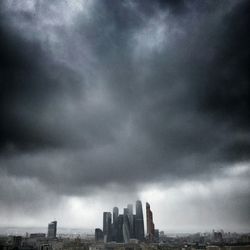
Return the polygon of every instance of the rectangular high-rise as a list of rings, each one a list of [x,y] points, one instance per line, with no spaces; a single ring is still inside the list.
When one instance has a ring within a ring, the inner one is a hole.
[[[104,242],[108,242],[112,240],[112,236],[111,223],[111,213],[109,212],[104,212],[103,215],[103,230]]]
[[[117,241],[118,229],[118,223],[119,209],[116,207],[114,207],[113,210],[113,217],[112,232],[112,239],[113,241]]]
[[[135,237],[134,232],[134,221],[133,210],[133,206],[132,204],[128,204],[127,207],[128,211],[128,215],[130,230],[129,229],[130,233],[130,238],[134,238]]]
[[[153,242],[154,241],[154,237],[155,231],[153,220],[153,214],[150,208],[150,205],[147,201],[146,206],[146,210],[147,226],[147,237],[150,242]]]
[[[103,241],[103,232],[100,228],[96,228],[95,231],[95,241],[98,242]]]
[[[55,238],[56,238],[57,230],[57,221],[52,221],[52,222],[48,224],[48,238],[52,239]]]
[[[143,241],[144,239],[145,234],[144,233],[144,223],[143,216],[142,205],[141,201],[137,200],[136,203],[136,207],[135,224],[135,236],[138,240]]]
[[[123,233],[123,220],[124,216],[120,214],[117,219],[117,237],[116,242],[120,243],[124,242]]]
[[[125,243],[129,243],[130,237],[130,225],[129,218],[128,216],[129,212],[127,208],[124,208],[123,221],[123,238]]]

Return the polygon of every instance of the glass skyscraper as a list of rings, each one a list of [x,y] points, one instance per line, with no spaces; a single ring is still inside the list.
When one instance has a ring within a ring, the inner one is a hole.
[[[103,215],[103,230],[104,242],[108,242],[112,240],[112,236],[111,223],[111,213],[109,212],[104,212]]]
[[[144,233],[144,223],[143,216],[142,205],[141,201],[137,200],[136,203],[136,207],[135,224],[135,235],[138,240],[143,241],[144,239],[145,234]]]
[[[130,237],[130,224],[128,214],[129,212],[127,208],[124,208],[123,221],[123,235],[124,241],[125,243],[129,243]]]
[[[52,221],[52,222],[48,224],[48,238],[52,238],[50,239],[56,238],[57,230],[57,221]]]
[[[134,221],[133,210],[133,206],[132,204],[128,204],[127,207],[128,211],[128,215],[130,230],[130,238],[134,238],[135,237],[134,232]]]
[[[147,226],[147,237],[150,242],[153,242],[154,240],[154,236],[155,230],[153,220],[153,214],[150,208],[150,205],[147,201],[146,206],[146,210]]]
[[[116,207],[114,207],[113,210],[113,217],[112,232],[112,239],[113,241],[117,241],[118,233],[118,223],[119,209]]]

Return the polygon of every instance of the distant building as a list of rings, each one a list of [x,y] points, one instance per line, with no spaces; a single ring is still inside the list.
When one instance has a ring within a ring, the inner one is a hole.
[[[116,207],[114,207],[113,210],[113,217],[112,232],[112,239],[113,241],[117,241],[118,227],[118,223],[119,209]]]
[[[103,215],[103,230],[104,242],[108,242],[112,240],[112,236],[111,223],[111,213],[109,212],[104,212]]]
[[[125,243],[129,243],[130,237],[130,224],[128,214],[129,212],[127,208],[124,208],[123,221],[123,238]]]
[[[239,242],[244,243],[250,243],[250,234],[244,234],[240,236],[239,241]]]
[[[136,220],[136,216],[137,215],[133,214],[133,229],[134,235],[133,233],[133,238],[137,239],[136,234],[136,227],[135,229],[136,224],[135,226]]]
[[[154,232],[154,242],[159,243],[160,242],[160,238],[159,229],[155,229]]]
[[[48,224],[48,238],[52,239],[56,238],[57,230],[57,221],[52,221],[52,222]]]
[[[159,234],[160,237],[164,237],[165,235],[164,231],[160,231]]]
[[[141,241],[143,241],[145,236],[144,231],[144,223],[143,216],[142,205],[141,201],[137,200],[136,203],[136,207],[135,224],[135,238],[136,238]]]
[[[116,242],[120,243],[124,242],[123,235],[123,215],[119,215],[117,221],[117,237]]]
[[[99,228],[96,228],[95,231],[95,241],[98,242],[102,242],[104,239],[103,235],[103,231]]]
[[[30,236],[30,238],[37,238],[35,239],[39,238],[37,239],[42,239],[46,238],[46,234],[44,233],[31,233]]]
[[[167,237],[164,232],[165,231],[160,231],[159,234],[159,241],[162,242],[166,241],[166,237]]]
[[[133,206],[132,204],[128,204],[127,206],[128,212],[128,216],[130,228],[129,232],[130,230],[130,238],[134,238],[135,237],[134,232],[134,221],[133,210]]]
[[[222,233],[220,232],[213,231],[213,240],[216,242],[222,242],[223,240]]]
[[[154,240],[154,234],[155,232],[153,220],[153,214],[150,208],[150,205],[147,201],[146,206],[146,210],[147,226],[147,237],[150,242],[153,242]]]
[[[113,210],[113,224],[116,220],[117,221],[119,213],[119,211],[118,207],[114,207]]]
[[[20,248],[22,243],[22,236],[13,236],[13,247],[16,248]]]

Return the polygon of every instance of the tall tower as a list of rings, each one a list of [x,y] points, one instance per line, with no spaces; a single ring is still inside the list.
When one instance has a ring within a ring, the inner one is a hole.
[[[130,226],[128,214],[128,209],[126,208],[124,208],[123,221],[123,226],[122,231],[123,229],[123,238],[125,243],[129,243],[130,237]]]
[[[130,233],[130,238],[134,238],[135,237],[134,232],[134,221],[133,210],[133,206],[132,204],[128,204],[127,207],[128,211],[128,215],[130,230],[129,229]]]
[[[56,238],[57,230],[57,221],[52,221],[52,222],[48,224],[48,238],[52,239]]]
[[[153,214],[150,208],[150,205],[147,201],[146,205],[146,209],[147,225],[147,236],[149,241],[152,242],[154,241],[154,236],[155,230],[153,220]]]
[[[120,214],[118,217],[117,222],[117,227],[118,229],[116,242],[122,243],[123,241],[124,243],[123,232],[123,215]]]
[[[114,207],[113,210],[113,224],[116,220],[117,222],[118,214],[119,216],[119,211],[118,207]]]
[[[111,213],[109,212],[104,212],[103,215],[103,230],[104,242],[108,242],[111,241],[112,236],[111,223]]]
[[[95,231],[95,241],[98,242],[103,241],[103,232],[100,228],[96,228]]]
[[[119,209],[116,207],[114,207],[113,210],[113,218],[112,233],[112,239],[113,241],[117,241],[118,233],[118,223]]]
[[[136,203],[136,207],[135,224],[135,235],[138,240],[143,241],[144,239],[144,225],[143,216],[142,205],[141,201],[137,200]]]

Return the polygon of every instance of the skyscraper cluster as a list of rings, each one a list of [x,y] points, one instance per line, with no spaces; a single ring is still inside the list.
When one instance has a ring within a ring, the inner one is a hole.
[[[146,203],[147,225],[147,234],[145,238],[144,227],[144,223],[142,205],[141,201],[136,201],[135,215],[133,211],[133,204],[128,204],[126,208],[123,209],[123,213],[119,215],[119,209],[116,207],[113,208],[113,214],[110,212],[103,212],[103,230],[97,228],[95,231],[95,237],[96,241],[112,242],[125,243],[129,243],[132,239],[136,239],[142,241],[147,240],[154,243],[155,237],[154,238],[155,232],[153,220],[153,216],[149,203]]]

